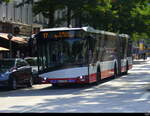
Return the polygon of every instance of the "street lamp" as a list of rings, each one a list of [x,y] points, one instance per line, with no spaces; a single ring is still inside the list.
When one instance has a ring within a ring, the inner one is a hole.
[[[9,44],[10,56],[11,59],[12,55],[12,49],[11,46],[12,48],[11,44],[11,40],[13,37],[13,36],[10,32],[7,36],[9,40]]]

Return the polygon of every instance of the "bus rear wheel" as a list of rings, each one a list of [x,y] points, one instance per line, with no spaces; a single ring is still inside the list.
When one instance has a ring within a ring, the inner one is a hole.
[[[97,69],[96,80],[97,85],[101,80],[101,72],[99,66]]]
[[[126,67],[126,71],[124,73],[126,76],[128,73],[128,63],[127,61]]]
[[[117,65],[115,63],[114,69],[114,73],[113,77],[116,78],[117,78],[118,75],[117,70]]]

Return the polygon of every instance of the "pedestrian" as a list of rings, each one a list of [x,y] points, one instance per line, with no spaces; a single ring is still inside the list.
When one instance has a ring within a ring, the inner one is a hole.
[[[146,58],[146,53],[144,51],[143,56],[144,61]]]

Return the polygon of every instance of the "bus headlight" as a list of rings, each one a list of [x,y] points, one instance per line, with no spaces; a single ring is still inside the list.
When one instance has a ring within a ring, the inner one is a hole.
[[[80,81],[85,81],[85,77],[83,76],[81,76],[79,77]]]
[[[78,77],[81,79],[83,79],[83,76]]]
[[[42,79],[45,81],[48,79],[46,77]]]

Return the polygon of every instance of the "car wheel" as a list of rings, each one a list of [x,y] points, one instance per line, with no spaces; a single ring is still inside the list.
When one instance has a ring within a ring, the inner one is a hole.
[[[12,90],[16,90],[17,88],[17,83],[16,78],[11,77],[9,80],[9,89]]]

